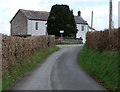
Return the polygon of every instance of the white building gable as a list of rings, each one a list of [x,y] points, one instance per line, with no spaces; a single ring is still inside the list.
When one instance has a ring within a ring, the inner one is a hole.
[[[76,38],[82,38],[83,39],[83,43],[85,43],[86,39],[86,34],[88,31],[88,25],[87,21],[86,21],[81,17],[81,13],[82,12],[78,11],[78,16],[75,16],[75,20],[78,31],[76,35]]]
[[[76,38],[82,38],[83,39],[83,43],[87,42],[86,41],[86,34],[88,31],[88,25],[78,24],[76,24],[77,26],[78,31],[76,35]]]
[[[41,21],[31,20],[27,20],[28,25],[27,34],[28,34],[32,36],[46,35],[47,35],[47,24],[46,26],[47,21]]]

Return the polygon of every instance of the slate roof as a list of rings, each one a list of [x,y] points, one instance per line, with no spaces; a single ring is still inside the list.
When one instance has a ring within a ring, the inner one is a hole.
[[[74,16],[76,24],[84,24],[88,25],[87,21],[86,21],[80,16]]]
[[[28,19],[33,20],[40,20],[47,21],[47,20],[49,16],[49,12],[41,11],[37,11],[29,10],[19,9],[19,10],[13,18],[10,22],[11,24],[11,22],[20,10]],[[75,20],[76,24],[84,24],[88,25],[87,21],[85,21],[82,17],[78,16],[75,16]]]
[[[20,9],[21,12],[29,19],[33,19],[34,21],[34,19],[47,20],[49,15],[49,12],[41,11],[25,10],[21,9]]]

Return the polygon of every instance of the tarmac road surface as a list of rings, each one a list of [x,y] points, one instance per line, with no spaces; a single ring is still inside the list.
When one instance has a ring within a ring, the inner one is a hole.
[[[78,62],[78,54],[82,47],[82,45],[56,45],[61,48],[60,50],[48,56],[43,62],[39,64],[31,71],[26,74],[25,75],[22,79],[16,82],[10,89],[11,90],[107,90],[103,87],[93,79],[84,71],[82,69],[79,65]]]

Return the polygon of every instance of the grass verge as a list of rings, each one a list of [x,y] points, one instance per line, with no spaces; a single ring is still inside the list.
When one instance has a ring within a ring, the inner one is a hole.
[[[11,67],[12,72],[10,72],[7,70],[3,69],[3,73],[2,78],[3,82],[2,83],[2,90],[6,90],[13,85],[14,82],[19,79],[27,72],[31,70],[39,63],[47,56],[51,53],[55,52],[55,51],[59,50],[59,48],[55,46],[51,46],[53,47],[49,47],[48,49],[39,51],[35,51],[31,57],[27,59],[24,60],[24,62],[23,60],[21,64],[17,62],[14,63]]]
[[[79,62],[82,67],[91,74],[95,77],[97,77],[99,82],[104,84],[104,86],[110,90],[117,92],[118,92],[118,51],[114,52],[106,51],[102,52],[98,52],[95,50],[93,50],[87,47],[87,45],[85,44],[82,49],[80,53],[79,54]]]

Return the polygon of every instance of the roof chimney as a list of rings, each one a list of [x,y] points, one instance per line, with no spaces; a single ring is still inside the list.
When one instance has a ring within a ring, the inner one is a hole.
[[[81,11],[78,11],[78,16],[81,16]]]

